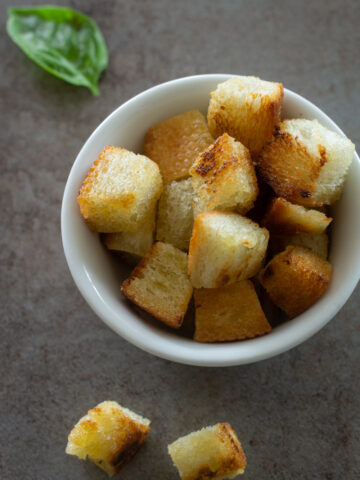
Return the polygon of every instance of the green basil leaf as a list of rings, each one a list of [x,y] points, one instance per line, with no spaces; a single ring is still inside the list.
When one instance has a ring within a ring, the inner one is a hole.
[[[86,15],[68,8],[53,6],[28,7],[10,8],[8,12],[7,32],[11,38],[27,56],[48,72],[72,84],[89,88],[94,95],[99,95],[98,80],[101,73],[107,66],[108,62],[107,48],[103,37],[95,22]]]

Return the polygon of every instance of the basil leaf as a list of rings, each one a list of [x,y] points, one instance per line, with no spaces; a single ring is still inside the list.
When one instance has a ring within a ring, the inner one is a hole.
[[[98,80],[101,73],[107,66],[108,62],[107,48],[103,37],[95,22],[86,15],[68,8],[53,6],[28,7],[10,8],[8,12],[7,32],[11,38],[27,56],[48,72],[72,84],[89,88],[94,95],[99,95]]]

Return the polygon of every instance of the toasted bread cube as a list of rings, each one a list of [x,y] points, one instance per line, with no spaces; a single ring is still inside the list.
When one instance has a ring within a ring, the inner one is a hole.
[[[258,186],[254,167],[248,149],[225,133],[214,142],[209,148],[199,155],[189,171],[192,177],[192,181],[195,194],[194,199],[194,212],[195,216],[204,211],[215,210],[236,210],[243,215],[254,206],[254,202],[258,194]]]
[[[278,196],[283,197],[294,203],[310,207],[326,205],[331,205],[339,198],[342,191],[348,170],[353,160],[354,146],[350,140],[322,126],[317,120],[295,119],[282,121],[277,128],[271,140],[264,148],[257,160],[259,171],[264,180],[268,182]]]
[[[192,110],[169,119],[150,128],[146,134],[145,139],[145,154],[159,165],[162,176],[165,183],[184,178],[189,176],[188,171],[197,156],[214,141],[208,129],[205,117],[202,113],[197,110]]]
[[[268,231],[249,219],[232,212],[223,212],[214,211],[202,213],[196,217],[190,242],[188,270],[193,286],[197,288],[218,288],[254,276],[261,267],[262,262],[265,256],[269,237]]]
[[[271,331],[271,327],[266,318],[262,309],[253,284],[250,280],[244,280],[221,288],[215,289],[195,289],[194,293],[196,314],[195,315],[195,331],[194,340],[201,342],[218,342],[239,340],[263,335]]]
[[[117,402],[111,401],[105,401],[88,411],[88,414],[81,418],[71,431],[68,437],[68,443],[66,449],[66,453],[77,457],[84,460],[88,457],[93,462],[111,476],[119,472],[122,467],[129,462],[139,449],[144,442],[146,437],[150,430],[150,421],[121,406]]]
[[[134,232],[130,232],[108,233],[103,235],[103,242],[108,249],[117,252],[125,252],[142,258],[150,249],[154,242],[154,236],[156,212],[156,208],[154,207],[138,230]]]
[[[122,148],[107,146],[95,162],[82,185],[78,198],[81,213],[91,230],[104,233],[133,232],[137,231],[150,213],[159,197],[162,191],[162,181],[159,169],[155,162],[144,156],[136,154]]]
[[[273,302],[287,314],[291,318],[301,314],[317,302],[327,289],[330,281],[332,269],[331,264],[306,247],[296,246],[288,246],[285,251],[275,256],[260,273],[259,278],[260,282],[266,290]]]
[[[156,236],[157,240],[169,243],[182,250],[188,250],[194,219],[193,207],[192,206],[194,196],[191,178],[178,181],[174,181],[165,185],[164,190],[160,198],[158,211],[157,228]]]
[[[262,224],[269,230],[270,234],[281,235],[296,235],[300,234],[305,235],[317,235],[324,232],[332,220],[323,213],[313,209],[308,209],[302,206],[293,204],[282,198],[276,198],[271,201],[263,220]]]
[[[328,248],[329,242],[328,235],[325,233],[315,235],[303,235],[285,236],[281,236],[271,235],[269,242],[269,251],[272,256],[277,254],[284,250],[287,246],[291,245],[296,246],[303,246],[309,248],[322,258],[327,259],[328,255]]]
[[[123,282],[121,289],[122,293],[132,302],[155,317],[160,321],[172,328],[176,329],[180,327],[182,322],[192,295],[193,288],[187,274],[187,254],[183,252],[171,245],[160,242],[156,242],[150,250],[136,267],[129,278]]]
[[[283,86],[279,83],[264,81],[256,77],[246,76],[238,76],[219,84],[215,91],[211,93],[211,98],[208,110],[208,121],[209,129],[215,138],[226,132],[247,147],[254,158],[259,154],[266,141],[270,140],[275,125],[280,121],[283,95]]]
[[[214,480],[231,479],[244,472],[246,465],[246,457],[236,433],[229,423],[220,423],[191,433],[178,439],[168,446],[168,452],[182,480],[207,480],[211,478]]]

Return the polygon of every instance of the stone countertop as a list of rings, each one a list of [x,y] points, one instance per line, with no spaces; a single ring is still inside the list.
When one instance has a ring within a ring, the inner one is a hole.
[[[213,72],[252,74],[271,80],[277,80],[320,106],[358,146],[360,139],[360,54],[360,2],[327,0],[308,2],[296,0],[259,1],[134,1],[58,0],[54,3],[68,5],[92,16],[98,23],[109,47],[110,63],[100,83],[101,96],[95,98],[85,89],[68,85],[38,68],[11,42],[5,31],[6,7],[13,3],[5,0],[1,4],[1,99],[1,192],[2,232],[1,236],[0,411],[0,479],[17,479],[105,479],[106,475],[88,462],[82,462],[64,454],[68,431],[87,410],[104,399],[113,399],[152,419],[152,432],[141,452],[118,476],[125,480],[178,479],[166,451],[166,444],[179,436],[218,421],[229,421],[238,432],[249,460],[244,479],[352,480],[360,477],[359,322],[360,293],[358,289],[330,324],[301,346],[272,359],[248,366],[212,369],[183,366],[150,356],[124,341],[101,322],[81,297],[65,263],[60,236],[60,205],[67,176],[78,151],[94,128],[117,106],[148,87],[181,76]],[[35,4],[41,2],[23,0],[12,4]]]

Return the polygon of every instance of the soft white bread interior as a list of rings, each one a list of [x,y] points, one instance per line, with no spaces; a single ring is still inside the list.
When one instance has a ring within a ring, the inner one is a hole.
[[[236,210],[240,213],[244,214],[252,208],[258,194],[258,188],[255,170],[248,149],[225,133],[216,140],[209,148],[199,155],[189,171],[191,176],[194,190],[194,212],[195,216],[204,211],[215,210]]]
[[[303,246],[309,248],[322,258],[327,259],[328,255],[329,239],[326,233],[315,235],[303,235],[283,236],[271,235],[269,242],[269,252],[271,256],[275,255],[279,253],[284,250],[287,246],[291,245],[296,246]]]
[[[193,190],[191,178],[165,184],[164,190],[160,198],[158,210],[157,227],[156,236],[157,240],[169,243],[182,250],[188,250],[194,220],[193,205]]]
[[[260,268],[266,253],[269,235],[268,231],[249,219],[236,213],[212,211],[202,213],[196,217],[190,242],[188,270],[193,286],[197,288],[218,288],[254,276]]]
[[[182,480],[206,480],[211,479],[215,480],[230,479],[244,472],[246,465],[246,457],[235,432],[229,423],[219,423],[213,426],[204,428],[200,430],[181,437],[168,446],[168,451],[174,464],[178,470],[180,476]]]
[[[144,442],[146,437],[150,430],[150,421],[113,401],[105,401],[88,411],[87,415],[81,418],[69,434],[66,450],[67,454],[74,455],[84,460],[88,457],[93,462],[111,476],[119,472],[122,467],[131,460]]]
[[[283,87],[281,83],[269,82],[250,76],[237,76],[219,84],[214,92],[212,92],[208,110],[208,123],[210,131],[215,138],[226,132],[247,147],[254,158],[259,154],[263,146],[271,137],[275,125],[280,121],[283,95]]]
[[[92,167],[81,188],[78,198],[81,213],[91,230],[104,233],[131,232],[138,230],[155,205],[162,191],[162,178],[157,164],[145,156],[136,154],[122,148],[107,146]]]

